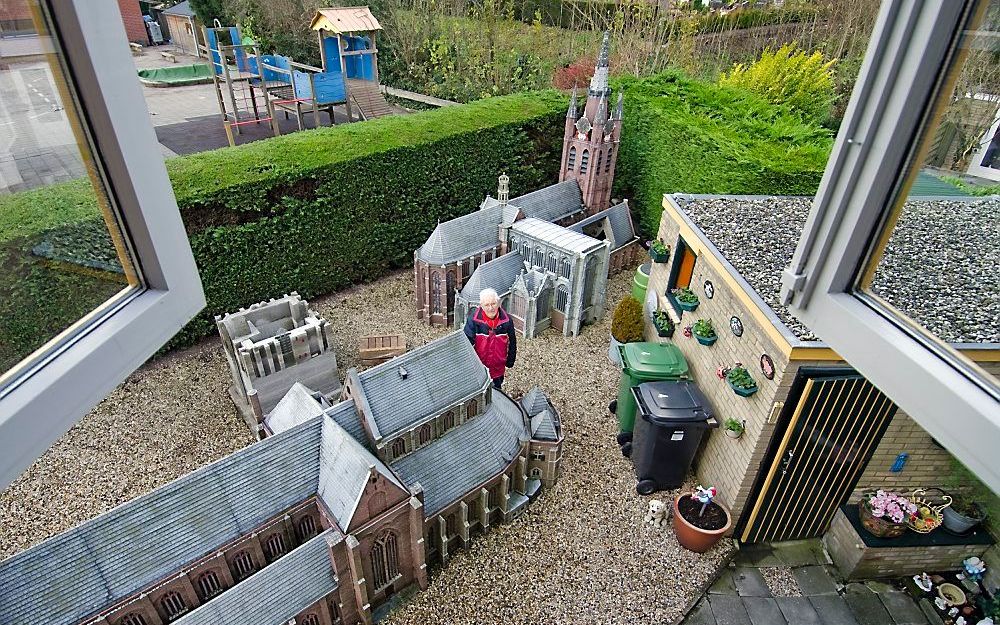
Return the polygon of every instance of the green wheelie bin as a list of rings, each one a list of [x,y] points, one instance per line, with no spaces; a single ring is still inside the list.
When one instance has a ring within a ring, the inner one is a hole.
[[[665,380],[679,380],[688,378],[688,365],[680,349],[672,343],[642,342],[625,343],[619,347],[622,357],[622,372],[617,400],[614,404],[619,426],[618,442],[622,447],[622,454],[630,456],[632,433],[636,415],[636,403],[631,389],[643,382]]]
[[[632,292],[631,290],[632,297],[641,303],[645,301],[648,283],[651,267],[651,263],[647,263],[643,264],[637,269],[633,279]]]

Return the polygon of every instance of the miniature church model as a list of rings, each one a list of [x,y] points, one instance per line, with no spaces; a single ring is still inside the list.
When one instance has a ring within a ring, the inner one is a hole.
[[[415,303],[417,316],[432,325],[461,325],[476,308],[480,290],[489,287],[497,291],[518,332],[529,338],[550,326],[565,335],[576,335],[583,324],[599,320],[604,315],[604,286],[609,273],[633,265],[642,254],[626,201],[610,207],[612,186],[620,136],[623,104],[620,92],[613,110],[608,82],[609,34],[605,33],[595,72],[588,89],[586,104],[580,113],[575,88],[567,111],[559,183],[510,200],[508,176],[500,175],[496,199],[488,196],[476,211],[439,224],[414,255]]]

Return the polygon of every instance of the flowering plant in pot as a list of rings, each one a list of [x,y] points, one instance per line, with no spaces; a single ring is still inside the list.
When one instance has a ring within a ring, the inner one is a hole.
[[[659,337],[670,338],[674,334],[675,328],[675,324],[666,311],[655,311],[653,314],[653,323]]]
[[[711,346],[717,341],[718,337],[713,325],[711,319],[698,319],[693,327],[693,334],[700,344],[707,346]]]
[[[726,374],[726,379],[729,385],[736,394],[742,397],[748,397],[757,392],[758,388],[755,382],[745,367],[740,363],[736,363]]]
[[[658,239],[649,241],[649,254],[654,263],[665,263],[669,260],[670,248],[663,241],[662,239]]]
[[[643,337],[643,312],[641,303],[629,295],[624,298],[615,309],[612,317],[611,338],[608,356],[612,363],[621,366],[621,359],[620,346],[625,343],[641,341]]]
[[[700,301],[697,295],[689,288],[685,287],[673,289],[672,294],[681,309],[690,312],[692,312],[698,308]]]
[[[727,508],[721,504],[713,501],[718,490],[712,487],[705,488],[699,485],[694,492],[679,495],[674,501],[674,531],[679,543],[687,549],[700,553],[706,552],[718,542],[731,527],[732,517]]]
[[[893,538],[902,535],[907,529],[905,521],[917,512],[918,506],[900,494],[879,489],[873,493],[869,493],[865,495],[859,505],[859,517],[864,528],[876,537],[887,538]]]

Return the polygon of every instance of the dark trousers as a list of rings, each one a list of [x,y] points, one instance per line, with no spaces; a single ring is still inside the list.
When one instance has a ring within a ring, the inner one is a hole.
[[[492,380],[493,386],[494,388],[499,390],[500,389],[504,379],[504,375],[499,377]]]

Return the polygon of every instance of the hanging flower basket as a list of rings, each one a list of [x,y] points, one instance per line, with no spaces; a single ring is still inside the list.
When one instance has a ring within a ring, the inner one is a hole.
[[[677,304],[683,311],[693,312],[698,308],[700,301],[698,297],[690,288],[683,287],[672,290],[672,294]]]
[[[662,338],[669,338],[673,336],[675,329],[675,325],[667,312],[663,311],[655,311],[653,314],[652,320],[658,336]]]
[[[658,239],[657,240],[649,241],[649,254],[653,262],[658,263],[665,263],[669,261],[670,249],[662,240]]]
[[[758,388],[755,382],[741,363],[737,363],[736,366],[728,370],[725,375],[727,382],[734,393],[744,398],[749,397],[756,393]]]

